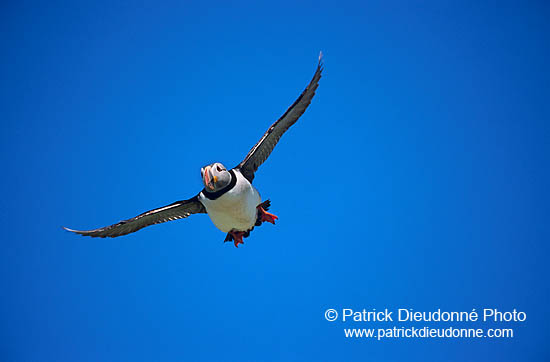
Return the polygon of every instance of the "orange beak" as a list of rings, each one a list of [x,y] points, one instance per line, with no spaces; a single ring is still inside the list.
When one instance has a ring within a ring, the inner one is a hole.
[[[214,189],[213,185],[210,184],[210,177],[209,172],[210,168],[209,166],[204,169],[203,177],[204,185],[213,190]]]

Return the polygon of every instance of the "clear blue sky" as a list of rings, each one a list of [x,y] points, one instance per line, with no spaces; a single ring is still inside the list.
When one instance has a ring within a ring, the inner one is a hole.
[[[540,361],[550,358],[548,301],[550,118],[550,9],[546,2],[322,2],[116,2],[32,2],[4,2],[0,7],[0,96],[2,188],[0,259],[0,360],[7,361],[291,360]],[[280,220],[255,230],[237,250],[205,215],[147,228],[129,236],[110,240],[84,238],[61,231],[61,226],[93,229],[196,194],[201,188],[200,167],[215,161],[234,167],[268,127],[293,102],[312,77],[320,49],[325,53],[325,70],[317,95],[303,117],[284,137],[253,181]],[[352,340],[344,338],[343,328],[357,326],[323,319],[326,308],[464,309],[491,307],[526,311],[527,322],[516,325],[514,339],[436,339]]]

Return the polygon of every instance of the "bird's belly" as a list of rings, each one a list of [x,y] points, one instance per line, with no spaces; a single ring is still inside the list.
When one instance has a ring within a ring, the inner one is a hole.
[[[227,233],[233,230],[240,231],[246,231],[251,229],[255,224],[257,217],[257,207],[261,201],[260,195],[252,185],[246,185],[250,187],[237,188],[229,191],[215,200],[210,200],[206,199],[204,203],[209,216],[216,227],[222,231]]]

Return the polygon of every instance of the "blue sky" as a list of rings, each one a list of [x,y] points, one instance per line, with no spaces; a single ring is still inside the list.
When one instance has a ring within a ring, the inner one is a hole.
[[[540,361],[549,359],[548,305],[549,201],[550,32],[548,4],[541,2],[345,2],[125,2],[31,2],[1,4],[0,39],[0,81],[2,191],[0,258],[0,355],[4,361],[298,360]],[[196,194],[201,188],[200,167],[215,161],[233,167],[300,93],[312,77],[320,49],[325,55],[325,72],[310,108],[282,139],[253,182],[280,218],[277,224],[258,227],[238,250],[228,243],[205,215],[147,228],[129,236],[110,240],[84,238],[61,231],[61,226],[86,229],[103,226]],[[526,323],[483,325],[515,328],[514,339],[397,339],[381,341],[345,339],[343,328],[372,326],[324,320],[326,308],[412,308],[419,311],[442,310],[468,311],[486,307],[527,312]]]

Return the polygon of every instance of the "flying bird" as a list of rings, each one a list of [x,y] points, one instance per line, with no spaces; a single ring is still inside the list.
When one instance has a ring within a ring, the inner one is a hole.
[[[207,213],[216,227],[226,234],[225,242],[233,241],[236,248],[240,244],[244,244],[243,237],[248,237],[253,228],[267,222],[274,224],[278,217],[268,212],[270,205],[270,200],[262,201],[258,191],[252,184],[256,172],[261,164],[265,162],[284,133],[296,122],[305,111],[314,97],[323,68],[321,52],[315,73],[309,84],[298,98],[277,121],[273,123],[240,163],[235,167],[228,170],[223,164],[216,162],[201,168],[201,175],[205,188],[197,195],[189,199],[175,202],[169,205],[145,212],[133,218],[121,221],[113,225],[91,230],[82,230],[64,229],[84,236],[99,237],[116,237],[135,232],[147,226],[185,218],[193,214]]]

